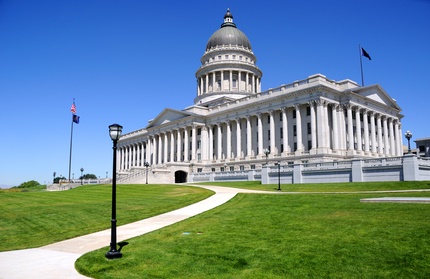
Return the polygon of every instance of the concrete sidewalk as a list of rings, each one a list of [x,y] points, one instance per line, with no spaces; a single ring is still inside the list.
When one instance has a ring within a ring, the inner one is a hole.
[[[109,246],[110,240],[110,229],[63,241],[38,248],[12,251],[0,253],[0,279],[15,279],[31,278],[35,279],[64,278],[88,278],[81,275],[75,270],[74,265],[75,261],[81,256],[86,253],[104,247]],[[197,203],[177,210],[122,226],[117,228],[117,240],[118,242],[138,236],[164,227],[186,219],[216,207],[226,202],[231,199],[238,193],[268,193],[263,191],[256,191],[214,186],[199,186],[215,192],[213,196]]]

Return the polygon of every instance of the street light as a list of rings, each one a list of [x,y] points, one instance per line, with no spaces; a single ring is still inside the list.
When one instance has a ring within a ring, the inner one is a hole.
[[[268,155],[270,154],[270,150],[266,148],[266,149],[263,150],[264,155],[265,153],[266,159],[266,165],[268,165]]]
[[[84,168],[82,168],[80,169],[81,173],[81,185],[83,185],[83,174]]]
[[[122,245],[119,250],[117,250],[116,223],[116,165],[116,156],[117,142],[120,138],[123,127],[117,124],[113,124],[109,126],[109,133],[111,138],[113,142],[113,160],[112,183],[112,207],[111,230],[111,235],[110,250],[105,254],[106,258],[111,259],[118,258],[122,257],[121,251]]]
[[[148,171],[149,163],[147,162],[145,162],[144,165],[146,168],[146,184],[148,184]]]
[[[279,160],[276,164],[278,167],[278,189],[276,190],[281,191],[280,184],[280,162]]]
[[[411,152],[410,144],[410,140],[412,137],[412,133],[408,130],[405,134],[405,136],[408,141],[408,154],[412,153]]]

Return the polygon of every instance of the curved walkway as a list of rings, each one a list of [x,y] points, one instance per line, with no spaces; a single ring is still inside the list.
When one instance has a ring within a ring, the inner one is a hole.
[[[110,229],[55,243],[38,248],[3,252],[0,253],[0,279],[19,279],[26,278],[39,279],[60,278],[88,278],[81,275],[75,270],[74,265],[75,261],[81,256],[86,253],[104,247],[109,246],[110,240]],[[230,200],[238,193],[269,193],[264,191],[257,191],[224,187],[195,185],[216,192],[211,197],[199,202],[177,210],[132,223],[118,227],[117,230],[117,240],[118,242],[138,236],[164,227],[186,219],[216,207]]]

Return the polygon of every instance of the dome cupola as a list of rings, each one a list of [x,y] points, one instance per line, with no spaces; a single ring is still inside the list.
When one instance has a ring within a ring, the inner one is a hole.
[[[243,32],[236,28],[236,24],[233,21],[233,16],[228,9],[224,17],[224,21],[220,29],[215,32],[210,38],[207,43],[206,47],[206,51],[218,46],[228,45],[237,46],[241,46],[250,50],[252,49],[249,41],[247,37]]]
[[[252,50],[251,45],[246,35],[238,29],[233,21],[233,16],[228,8],[224,17],[224,21],[219,29],[212,34],[207,43],[205,52],[201,59],[201,67],[196,71],[197,85],[197,96],[194,100],[194,103],[203,106],[210,107],[242,98],[257,93],[261,91],[261,82],[262,72],[256,65],[256,58]]]

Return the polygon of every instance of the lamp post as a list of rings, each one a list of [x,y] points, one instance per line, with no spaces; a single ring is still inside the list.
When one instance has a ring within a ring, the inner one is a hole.
[[[56,173],[54,170],[53,175],[53,185],[55,183],[55,179]]]
[[[84,168],[82,168],[80,169],[81,173],[81,185],[83,185],[83,174]]]
[[[408,130],[407,132],[406,130],[405,136],[408,141],[408,154],[412,153],[411,152],[410,144],[410,140],[412,137],[412,133]]]
[[[123,127],[118,124],[113,124],[109,126],[109,133],[111,138],[113,142],[113,160],[112,183],[112,207],[111,230],[111,235],[110,250],[105,254],[106,258],[111,259],[123,257],[121,253],[117,248],[116,222],[116,164],[116,156],[117,142],[120,138]]]
[[[268,155],[270,154],[270,150],[266,148],[266,149],[263,150],[264,155],[265,153],[266,159],[266,165],[268,165]]]
[[[149,163],[147,162],[145,162],[144,165],[146,168],[146,184],[148,184],[148,171]]]
[[[276,164],[278,167],[278,189],[276,190],[281,191],[280,184],[280,162],[279,160]]]

